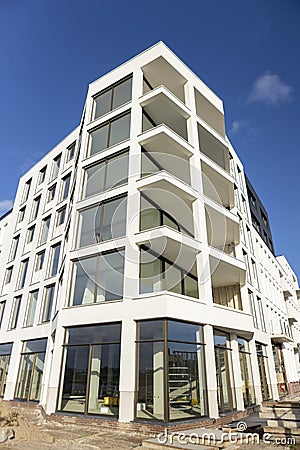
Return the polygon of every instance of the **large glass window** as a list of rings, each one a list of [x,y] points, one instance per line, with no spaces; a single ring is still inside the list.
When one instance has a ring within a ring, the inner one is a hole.
[[[249,348],[249,342],[242,338],[238,338],[238,344],[240,365],[241,371],[242,385],[242,389],[244,404],[245,407],[251,406],[255,403],[254,388],[253,381],[251,360],[251,356]]]
[[[124,104],[131,100],[132,90],[132,77],[126,79],[121,81],[102,92],[95,97],[94,100],[92,119],[96,119]]]
[[[130,133],[130,112],[129,112],[110,121],[102,125],[98,128],[90,132],[90,145],[89,154],[90,156],[105,150],[105,149],[123,141],[129,139]]]
[[[137,343],[138,347],[137,394],[136,417],[143,419],[154,419],[167,421],[171,420],[186,419],[207,415],[206,381],[205,374],[204,349],[202,333],[202,327],[198,325],[171,320],[152,320],[139,322]]]
[[[28,200],[31,185],[32,179],[28,180],[25,184],[22,198],[22,203],[26,201],[27,201],[27,198]]]
[[[61,388],[60,393],[59,410],[66,412],[74,412],[88,414],[93,414],[117,416],[119,408],[119,388],[120,354],[121,324],[116,323],[110,324],[71,328],[67,330],[63,358]]]
[[[235,402],[234,381],[233,377],[232,358],[231,353],[230,338],[228,334],[214,329],[215,363],[216,361],[217,392],[219,411],[220,414],[224,414],[235,409],[236,405]]]
[[[106,159],[97,164],[85,169],[85,179],[83,193],[83,199],[100,193],[106,190],[114,188],[127,183],[128,177],[128,160],[129,152],[126,151]]]
[[[199,297],[198,290],[198,281],[197,276],[192,273],[189,273],[161,256],[157,255],[146,247],[142,246],[140,253],[140,293],[144,293],[157,292],[162,290],[166,290],[197,298]],[[196,273],[195,264],[194,264],[190,271]]]
[[[39,290],[35,290],[29,294],[29,300],[26,315],[24,323],[24,326],[28,327],[33,326],[34,322],[35,314],[37,305],[38,295]]]
[[[61,163],[61,155],[58,155],[53,161],[52,169],[51,180],[54,180],[58,175]]]
[[[93,257],[80,260],[75,262],[73,268],[73,296],[72,305],[89,304],[112,300],[122,299],[123,295],[124,254],[124,250],[120,250],[112,252],[103,253]]]
[[[118,198],[109,200],[100,204],[84,210],[79,213],[79,223],[77,237],[77,246],[81,247],[97,243],[105,240],[117,238],[126,235],[126,221],[127,197],[120,197]]]
[[[47,338],[42,339],[26,341],[24,341],[21,356],[17,385],[15,395],[16,398],[28,401],[39,401],[40,399],[43,375],[44,364],[47,342]]]
[[[12,348],[13,343],[3,343],[5,344],[0,344],[0,397],[3,397],[5,392],[6,382],[9,365]]]

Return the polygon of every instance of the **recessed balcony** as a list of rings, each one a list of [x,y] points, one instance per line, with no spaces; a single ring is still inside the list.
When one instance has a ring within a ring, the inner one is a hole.
[[[203,191],[204,195],[211,199],[215,202],[221,205],[226,209],[231,210],[234,206],[234,186],[233,179],[229,176],[223,171],[217,169],[208,164],[201,160],[202,175],[203,185]]]
[[[179,99],[184,103],[185,101],[184,86],[187,81],[177,70],[162,57],[161,56],[142,67],[143,75],[144,73],[143,88],[143,94],[148,93],[147,92],[156,88],[161,85],[164,85],[170,91]]]
[[[198,134],[200,151],[216,164],[226,171],[226,172],[230,173],[230,162],[229,151],[226,145],[222,142],[205,128],[198,123]]]
[[[188,184],[190,184],[190,163],[189,159],[192,154],[192,147],[184,140],[174,133],[169,128],[164,125],[160,125],[142,134],[139,142],[142,148],[142,156],[141,177],[146,176],[150,174],[155,173],[161,170],[165,170],[176,177]]]
[[[236,246],[240,243],[239,221],[238,218],[228,211],[224,215],[224,210],[221,208],[216,208],[215,205],[206,203],[205,206],[206,223],[208,244],[213,247],[232,256],[236,256],[235,251]]]
[[[188,140],[187,133],[187,120],[190,115],[189,110],[181,102],[162,86],[159,87],[143,96],[140,103],[143,109],[142,131],[144,132],[159,125],[164,124],[173,130],[173,131],[186,140]]]
[[[196,111],[197,115],[222,136],[225,137],[225,129],[224,116],[223,112],[210,102],[207,97],[206,97],[201,93],[195,89],[195,93]]]
[[[165,224],[169,224],[172,222],[178,225],[180,230],[188,233],[186,234],[194,235],[193,214],[193,203],[196,199],[196,193],[188,186],[171,176],[166,172],[162,171],[150,176],[141,179],[137,181],[137,186],[139,190],[152,206],[144,209],[147,209],[149,214],[153,208],[166,213]],[[154,216],[149,215],[152,221],[153,221]],[[157,220],[152,223],[157,225]],[[145,211],[145,222],[147,211]]]
[[[230,286],[235,285],[244,286],[246,281],[246,270],[245,263],[222,252],[218,250],[211,247],[209,257],[211,277],[212,285],[214,288],[217,287]]]

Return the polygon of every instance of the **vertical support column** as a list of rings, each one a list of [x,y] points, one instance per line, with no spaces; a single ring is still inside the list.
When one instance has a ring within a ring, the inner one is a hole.
[[[216,376],[215,353],[214,346],[213,327],[210,325],[204,325],[203,329],[204,333],[205,350],[206,368],[206,382],[207,390],[208,408],[209,418],[219,418],[217,395],[217,381]]]
[[[56,411],[57,403],[57,398],[59,393],[60,381],[60,375],[62,364],[62,360],[64,337],[64,328],[61,326],[57,326],[55,336],[55,340],[53,344],[53,349],[51,369],[49,378],[49,382],[47,396],[45,404],[45,410],[47,414],[51,414]]]
[[[15,391],[17,383],[18,373],[20,361],[20,355],[22,348],[22,342],[19,340],[15,340],[12,348],[12,352],[10,358],[9,368],[6,381],[6,386],[5,391],[4,400],[10,400],[14,399],[15,395]]]
[[[256,347],[255,340],[253,339],[249,341],[250,357],[251,362],[253,379],[254,389],[255,403],[257,404],[261,404],[262,402],[261,379],[260,381],[260,378],[258,361],[256,353]]]
[[[136,329],[134,320],[126,318],[122,321],[121,353],[120,360],[120,382],[119,386],[120,396],[119,421],[122,422],[129,422],[134,420],[135,412],[134,414],[135,403],[135,379],[136,369],[135,346]]]
[[[238,411],[246,409],[244,407],[243,395],[242,390],[242,381],[240,365],[239,356],[237,336],[236,334],[231,334],[231,339],[230,337],[231,342],[232,354],[232,364],[234,388],[236,400],[236,408]]]
[[[48,388],[50,376],[52,362],[53,350],[53,341],[52,336],[49,336],[48,339],[46,350],[46,356],[44,364],[43,372],[42,385],[42,389],[41,394],[40,403],[44,408],[45,410],[47,400]]]

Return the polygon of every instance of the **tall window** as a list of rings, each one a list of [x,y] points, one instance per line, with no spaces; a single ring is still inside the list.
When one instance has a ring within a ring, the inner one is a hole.
[[[18,296],[13,299],[13,300],[10,318],[9,325],[9,329],[15,329],[17,326],[17,324],[19,316],[20,309],[22,296]]]
[[[38,290],[29,293],[29,299],[26,314],[24,324],[24,326],[28,327],[33,326],[34,322],[35,315],[38,297]]]
[[[187,272],[175,264],[151,251],[146,247],[142,247],[140,253],[140,293],[147,293],[165,290],[197,298],[199,297],[198,292],[198,280],[197,278],[195,264],[191,268],[191,272]]]
[[[51,216],[50,216],[46,218],[42,221],[42,227],[41,231],[40,240],[39,244],[41,245],[46,243],[48,238],[49,230],[50,226]]]
[[[58,175],[61,163],[61,155],[58,155],[53,161],[52,169],[51,180],[54,180]]]
[[[120,81],[99,94],[94,98],[93,111],[92,116],[92,120],[101,117],[105,114],[115,109],[131,100],[132,90],[132,77]]]
[[[23,261],[22,260],[19,273],[19,277],[18,282],[17,289],[21,289],[23,288],[25,284],[28,267],[29,259],[27,259]]]
[[[59,243],[51,247],[51,263],[49,275],[51,276],[55,276],[57,274],[58,268],[59,259],[60,255],[61,243]]]
[[[13,266],[8,268],[7,267],[5,275],[5,279],[4,283],[5,285],[10,283],[11,281],[13,269]]]
[[[151,320],[138,322],[138,344],[137,393],[136,416],[141,419],[155,419],[164,421],[193,418],[207,415],[206,382],[204,356],[204,351],[202,327],[199,325],[171,320]]]
[[[3,343],[5,344],[0,344],[0,397],[3,397],[5,392],[6,382],[10,359],[12,348],[13,343]]]
[[[64,207],[58,210],[57,212],[57,216],[56,225],[57,227],[61,225],[65,222],[66,210],[66,206],[64,206]]]
[[[56,184],[55,184],[48,189],[47,202],[50,202],[54,200],[56,191]]]
[[[129,112],[111,120],[102,125],[98,128],[90,132],[90,141],[89,156],[93,155],[102,151],[125,140],[129,139],[130,133],[130,112]]]
[[[39,173],[38,178],[38,185],[42,184],[43,183],[45,179],[46,171],[47,167],[46,166],[42,168]]]
[[[31,226],[33,227],[28,228],[27,232],[26,241],[27,244],[33,241],[35,226]]]
[[[105,240],[117,238],[126,234],[126,221],[127,197],[118,197],[120,198],[110,200],[82,211],[79,214],[79,223],[77,237],[77,246],[81,247],[101,242]]]
[[[219,412],[222,414],[232,411],[235,407],[235,398],[234,385],[231,350],[229,334],[223,332],[218,330],[214,330],[214,338],[215,356],[216,366],[217,388]]]
[[[117,416],[119,408],[119,390],[120,356],[121,324],[117,323],[112,323],[82,327],[67,328],[62,367],[62,376],[60,389],[59,410],[66,412],[72,412],[112,416]]]
[[[31,215],[31,220],[35,220],[37,217],[39,210],[40,203],[41,199],[41,196],[38,196],[38,197],[34,199],[33,204]]]
[[[127,183],[128,177],[128,172],[129,152],[126,151],[103,160],[99,163],[85,169],[85,178],[82,198],[86,198]]]
[[[45,250],[42,251],[36,254],[35,270],[36,272],[41,270],[43,267],[45,256]]]
[[[18,220],[17,218],[18,223],[20,223],[24,220],[25,212],[25,208],[26,210],[25,206],[21,208],[20,209],[18,215]]]
[[[16,398],[28,401],[39,401],[42,387],[44,363],[46,351],[47,338],[27,341],[24,341],[20,362],[18,377],[15,395]]]
[[[67,162],[68,162],[74,158],[75,150],[76,143],[72,144],[69,148],[68,146],[67,153]]]
[[[120,250],[108,253],[103,253],[93,257],[80,260],[75,262],[73,268],[73,296],[72,305],[88,304],[121,299],[123,298],[123,285],[124,263],[124,250]]]
[[[4,301],[0,302],[0,327],[2,326],[2,322],[5,308],[6,302],[7,301]]]
[[[62,181],[63,181],[62,194],[61,193],[62,197],[61,200],[63,200],[67,198],[69,194],[70,186],[71,174],[69,174],[69,175],[65,177]]]
[[[27,198],[28,200],[31,185],[32,179],[31,179],[27,181],[24,186],[23,194],[22,199],[22,203],[26,201],[27,201]]]
[[[240,365],[241,371],[242,385],[242,389],[244,404],[245,407],[249,407],[255,403],[254,388],[252,372],[251,357],[249,346],[249,342],[243,338],[238,338],[238,344]]]
[[[53,283],[53,285],[46,287],[44,293],[43,306],[41,318],[41,322],[46,322],[50,321],[53,307],[54,295],[55,290],[55,286]]]
[[[268,363],[268,359],[265,345],[258,343],[256,343],[256,351],[258,362],[261,385],[262,398],[265,401],[271,398],[270,393],[269,385],[270,383],[269,370]]]
[[[18,247],[19,241],[19,237],[20,237],[19,235],[13,238],[11,247],[9,260],[12,261],[15,259]]]

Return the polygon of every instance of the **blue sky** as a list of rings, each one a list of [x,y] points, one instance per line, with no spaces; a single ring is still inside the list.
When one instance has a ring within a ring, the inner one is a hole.
[[[189,0],[184,2],[176,0],[126,1],[105,2],[98,0],[0,0],[0,127],[1,131],[0,152],[1,156],[0,175],[0,215],[8,208],[15,194],[19,177],[78,124],[85,99],[87,84],[161,39],[224,100],[227,132],[269,214],[277,254],[285,254],[296,272],[300,275],[299,191],[300,61],[300,2],[296,0],[209,0]]]

